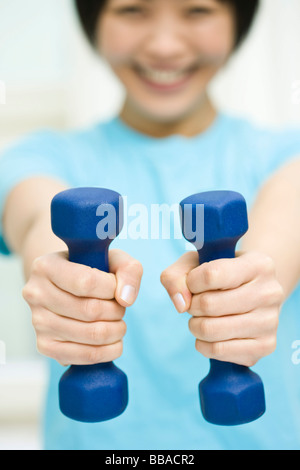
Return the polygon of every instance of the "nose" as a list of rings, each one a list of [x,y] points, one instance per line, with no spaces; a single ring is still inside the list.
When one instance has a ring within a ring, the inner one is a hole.
[[[149,30],[145,44],[146,46],[146,51],[150,59],[157,62],[161,61],[164,62],[167,60],[170,62],[177,59],[183,59],[186,55],[186,41],[184,33],[180,24],[173,18],[168,15],[166,15],[156,20],[155,24],[152,24]]]

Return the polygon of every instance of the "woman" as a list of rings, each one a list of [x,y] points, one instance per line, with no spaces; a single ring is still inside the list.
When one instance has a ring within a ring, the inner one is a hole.
[[[65,133],[45,132],[35,133],[8,151],[0,161],[2,216],[2,252],[15,252],[22,257],[26,280],[23,295],[30,307],[40,353],[50,358],[50,379],[45,419],[45,449],[271,449],[300,447],[300,427],[297,417],[300,389],[295,367],[290,360],[290,349],[299,324],[296,308],[299,292],[296,288],[299,277],[299,224],[295,216],[299,191],[296,176],[299,169],[300,139],[294,132],[277,133],[257,128],[244,120],[222,114],[216,109],[207,92],[208,85],[247,35],[256,13],[258,1],[212,0],[133,0],[77,1],[76,5],[84,28],[91,42],[124,85],[127,93],[120,116],[87,129]],[[152,235],[118,238],[110,252],[110,274],[69,263],[65,245],[52,234],[49,219],[49,206],[54,195],[67,187],[98,186],[116,190],[126,197],[130,216],[137,215],[129,209],[138,203],[150,211],[154,204],[172,206],[191,194],[208,190],[229,189],[242,193],[251,209],[250,229],[235,260],[217,261],[198,267],[196,252],[185,253],[185,243],[175,237],[151,239]],[[94,364],[114,360],[127,373],[130,390],[130,402],[125,412],[117,419],[93,425],[74,422],[63,416],[58,409],[57,385],[66,365],[74,364]],[[199,408],[197,388],[199,380],[207,374],[208,358],[256,367],[264,382],[268,412],[259,420],[244,426],[225,428],[211,425],[203,420]],[[277,328],[283,302],[285,311]],[[176,311],[190,316],[175,315]],[[196,338],[196,349],[191,335]],[[276,348],[277,333],[280,339]]]

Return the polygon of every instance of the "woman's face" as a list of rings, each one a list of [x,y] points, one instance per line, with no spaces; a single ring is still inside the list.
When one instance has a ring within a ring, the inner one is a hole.
[[[235,39],[235,23],[233,10],[228,3],[215,0],[108,0],[99,20],[97,30],[97,45],[100,53],[126,88],[128,102],[140,115],[163,122],[178,120],[200,106],[209,83],[218,71],[226,62],[234,47]]]

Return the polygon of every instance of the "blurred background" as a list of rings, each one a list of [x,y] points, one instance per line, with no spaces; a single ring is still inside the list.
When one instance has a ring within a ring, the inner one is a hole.
[[[41,128],[64,129],[81,127],[115,115],[119,110],[124,96],[122,87],[111,74],[105,63],[92,51],[82,35],[73,7],[72,0],[0,0],[0,153],[9,144],[24,135]],[[216,102],[223,111],[245,116],[264,125],[275,127],[300,125],[300,0],[262,0],[261,8],[250,37],[229,64],[227,69],[213,83],[211,92]],[[0,343],[2,355],[0,359],[0,450],[41,449],[40,420],[47,375],[43,359],[36,351],[35,336],[31,323],[30,312],[20,295],[23,285],[22,268],[18,259],[14,257],[7,258],[0,255]]]

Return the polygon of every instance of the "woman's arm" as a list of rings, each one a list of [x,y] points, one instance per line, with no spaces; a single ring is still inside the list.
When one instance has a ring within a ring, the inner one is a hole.
[[[34,259],[42,255],[55,251],[66,250],[65,244],[53,234],[51,229],[50,206],[53,197],[59,192],[67,189],[64,184],[54,180],[46,178],[30,178],[17,185],[11,192],[8,197],[5,207],[3,221],[4,232],[5,238],[11,250],[22,258],[25,278],[28,279],[32,263]]]
[[[276,172],[266,183],[261,190],[253,207],[249,215],[249,232],[242,238],[242,251],[258,251],[269,255],[274,261],[278,279],[283,289],[285,298],[289,296],[299,282],[300,276],[300,163],[300,158],[296,158]]]
[[[277,330],[282,304],[298,283],[300,274],[300,159],[295,159],[275,173],[261,190],[249,215],[249,231],[243,239],[241,250],[234,259],[222,259],[199,265],[197,252],[186,253],[177,261],[162,273],[161,280],[179,313],[188,312],[191,316],[189,327],[192,334],[196,339],[196,349],[206,357],[247,366],[252,366],[263,357],[272,353],[276,347]]]
[[[66,189],[64,185],[48,179],[31,179],[20,184],[11,193],[7,201],[3,220],[5,237],[10,248],[21,256],[23,262],[26,284],[23,290],[23,296],[30,307],[32,314],[32,322],[36,332],[38,352],[56,360],[63,365],[76,364],[93,364],[115,360],[122,354],[123,338],[126,332],[126,325],[123,319],[127,307],[133,304],[138,294],[142,273],[142,268],[139,262],[120,250],[110,250],[110,273],[104,273],[99,270],[69,262],[67,248],[65,244],[53,234],[51,227],[50,208],[52,198],[59,192]]]

